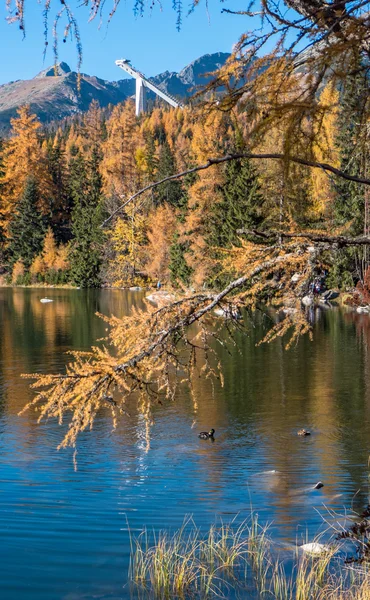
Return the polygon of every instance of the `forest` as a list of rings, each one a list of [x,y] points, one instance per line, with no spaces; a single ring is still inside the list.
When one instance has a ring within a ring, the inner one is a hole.
[[[159,282],[180,289],[221,289],[242,273],[237,252],[251,236],[239,231],[259,232],[275,230],[328,231],[355,236],[369,233],[368,194],[364,185],[331,176],[323,169],[308,169],[303,165],[267,159],[257,160],[246,158],[226,162],[152,188],[124,206],[125,200],[149,184],[187,170],[210,159],[250,151],[248,140],[256,124],[242,104],[229,111],[211,109],[210,104],[176,109],[157,106],[149,113],[136,118],[132,99],[103,111],[95,101],[87,113],[48,128],[43,127],[27,106],[21,107],[12,123],[11,136],[1,142],[0,166],[0,261],[3,283],[16,285],[67,284],[83,287],[153,285]],[[354,176],[365,173],[369,149],[366,137],[362,136],[364,106],[367,102],[367,74],[355,69],[344,92],[330,80],[317,92],[316,105],[319,116],[313,124],[308,118],[303,124],[303,134],[313,139],[305,154],[313,160],[327,163]],[[365,248],[338,248],[325,258],[325,265],[329,272],[328,285],[342,290],[363,283],[369,263]],[[275,119],[252,150],[258,153],[284,152],[290,123]],[[261,120],[270,120],[266,113]]]

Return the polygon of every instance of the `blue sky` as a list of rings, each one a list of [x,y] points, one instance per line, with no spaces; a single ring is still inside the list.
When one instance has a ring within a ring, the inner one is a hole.
[[[126,75],[113,64],[117,58],[130,58],[135,67],[149,76],[166,70],[177,71],[196,58],[206,53],[231,50],[233,44],[242,32],[252,28],[252,24],[246,17],[221,14],[222,7],[236,8],[235,0],[222,3],[217,0],[211,1],[208,15],[203,1],[189,17],[184,16],[181,32],[176,31],[176,15],[169,0],[163,0],[161,11],[158,5],[142,17],[134,17],[131,0],[121,0],[116,15],[107,29],[106,17],[100,29],[98,19],[88,24],[89,11],[84,7],[76,9],[75,13],[79,22],[83,47],[83,59],[82,72],[95,75],[108,80],[122,79]],[[9,25],[6,20],[5,0],[0,0],[0,45],[2,60],[0,70],[0,84],[13,80],[31,78],[48,65],[53,64],[52,43],[49,39],[49,54],[43,63],[43,29],[42,6],[35,0],[26,0],[26,38],[22,40],[22,34],[17,24]],[[76,49],[73,43],[60,44],[59,60],[64,60],[75,71],[77,63]],[[60,1],[54,0],[54,11],[60,10]],[[107,1],[106,14],[110,11],[111,2]],[[52,17],[50,23],[50,31],[52,27]]]

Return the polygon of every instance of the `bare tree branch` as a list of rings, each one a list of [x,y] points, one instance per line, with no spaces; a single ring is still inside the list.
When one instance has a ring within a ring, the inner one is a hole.
[[[299,238],[308,240],[319,243],[323,243],[333,245],[340,247],[370,245],[370,236],[360,236],[352,238],[345,236],[330,236],[323,234],[317,234],[309,232],[292,233],[277,231],[262,232],[257,230],[240,229],[235,233],[242,235],[249,235],[259,237],[269,241],[280,238],[293,239]]]

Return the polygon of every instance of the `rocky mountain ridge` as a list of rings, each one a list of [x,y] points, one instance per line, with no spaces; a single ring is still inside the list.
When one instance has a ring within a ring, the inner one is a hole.
[[[16,115],[18,106],[29,104],[32,112],[36,114],[42,123],[54,122],[87,110],[92,100],[97,100],[101,107],[118,104],[135,93],[135,81],[130,78],[111,82],[85,74],[80,75],[80,90],[78,84],[78,76],[66,63],[62,62],[55,67],[49,67],[43,70],[31,80],[19,80],[0,85],[0,135],[6,136],[10,129],[10,119]],[[210,79],[204,75],[213,72],[223,65],[229,56],[228,53],[219,52],[204,55],[183,68],[179,73],[166,71],[149,79],[173,96],[183,100],[191,96],[197,86],[204,85]]]

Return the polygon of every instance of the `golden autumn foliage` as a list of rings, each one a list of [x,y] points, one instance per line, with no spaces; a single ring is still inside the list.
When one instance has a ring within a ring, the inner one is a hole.
[[[22,260],[18,259],[14,265],[12,273],[12,282],[13,284],[17,284],[24,275],[25,273],[25,268]]]
[[[58,248],[57,250],[55,259],[54,264],[54,269],[58,271],[67,271],[70,265],[69,258],[69,249],[67,244],[63,245],[61,244]]]
[[[28,106],[23,106],[18,109],[18,117],[11,119],[12,131],[11,137],[5,145],[3,160],[4,168],[4,177],[2,183],[3,191],[1,208],[7,224],[11,218],[15,207],[23,193],[28,176],[31,172],[37,183],[43,200],[40,208],[44,208],[44,202],[50,190],[51,182],[45,167],[45,151],[39,139],[40,122],[31,114]]]
[[[65,148],[68,159],[71,157],[73,152],[78,151],[83,154],[85,145],[84,146],[84,141],[83,134],[80,127],[76,126],[77,125],[72,124],[66,142],[66,146]]]
[[[136,149],[138,145],[138,137],[139,133],[136,122],[133,102],[129,101],[123,104],[117,105],[113,110],[111,116],[107,121],[106,125],[107,131],[107,138],[103,145],[103,152],[104,156],[101,167],[104,183],[104,189],[106,194],[118,198],[124,195],[129,195],[137,189],[139,183],[135,157]]]
[[[194,184],[189,189],[189,213],[186,220],[186,229],[189,233],[188,238],[190,242],[191,252],[188,259],[189,266],[194,270],[194,285],[201,285],[210,269],[210,259],[205,238],[207,223],[212,205],[217,202],[220,197],[220,189],[223,182],[223,175],[221,170],[215,166],[201,173]],[[196,163],[201,163],[207,160],[210,156],[215,157],[224,155],[226,151],[226,140],[230,139],[228,132],[229,125],[226,118],[221,113],[211,112],[194,125],[191,146],[191,153]]]
[[[85,154],[91,155],[92,149],[101,145],[103,136],[103,126],[102,111],[97,101],[93,100],[90,105],[88,111],[83,115],[81,133],[84,139],[84,150]]]
[[[111,261],[110,268],[114,274],[115,281],[119,281],[121,285],[130,284],[132,285],[143,267],[144,261],[144,245],[146,238],[146,217],[131,204],[124,213],[122,217],[119,217],[109,235],[114,254],[113,260]]]
[[[322,115],[319,121],[315,125],[313,152],[316,160],[320,162],[327,162],[336,167],[340,166],[338,149],[336,143],[336,139],[338,128],[339,92],[331,82],[323,90],[320,96],[319,104],[322,109]],[[331,183],[327,175],[320,170],[315,170],[311,172],[312,182],[313,213],[319,217],[329,213],[333,203],[333,191]]]
[[[151,214],[148,225],[148,242],[146,249],[148,258],[145,267],[147,273],[152,279],[164,281],[168,278],[170,258],[169,251],[176,230],[177,222],[175,210],[171,206],[164,204],[157,209]]]
[[[40,276],[44,274],[46,270],[44,262],[42,256],[38,255],[39,256],[36,256],[31,265],[30,270],[30,271],[32,282],[37,282]],[[14,275],[14,269],[13,271],[13,277]]]
[[[49,227],[45,237],[43,249],[42,254],[42,260],[44,264],[46,269],[49,270],[54,269],[57,257],[57,248],[54,237],[53,233],[50,227]]]
[[[30,268],[31,277],[33,282],[37,282],[43,277],[54,272],[65,271],[69,268],[69,260],[68,256],[69,250],[67,245],[60,244],[58,248],[53,233],[50,227],[49,227],[45,236],[43,248],[41,254],[36,256]]]

